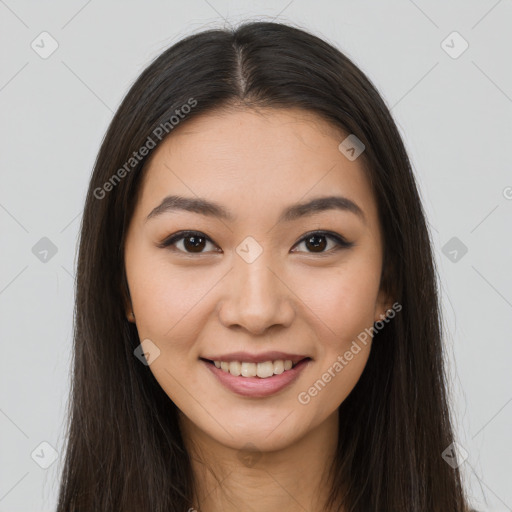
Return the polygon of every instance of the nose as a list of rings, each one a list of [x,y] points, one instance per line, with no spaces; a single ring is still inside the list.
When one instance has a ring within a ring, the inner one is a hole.
[[[237,258],[233,268],[224,284],[225,290],[218,312],[221,323],[228,328],[241,328],[255,335],[263,334],[271,327],[277,326],[286,327],[290,325],[294,318],[293,295],[288,283],[283,280],[278,271],[272,269],[267,259],[262,255],[255,261],[248,263],[241,258]]]

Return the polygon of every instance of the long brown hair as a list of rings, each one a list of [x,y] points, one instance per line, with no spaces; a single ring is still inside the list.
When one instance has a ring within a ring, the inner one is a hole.
[[[339,408],[339,445],[331,471],[333,484],[328,505],[350,512],[464,512],[466,508],[460,473],[444,461],[441,454],[454,440],[449,414],[435,265],[424,213],[406,150],[388,108],[369,79],[337,48],[305,31],[280,23],[248,22],[233,30],[210,30],[191,35],[170,47],[142,72],[117,110],[101,146],[90,181],[82,220],[77,269],[72,381],[66,451],[57,512],[186,511],[192,505],[193,481],[190,460],[179,429],[177,408],[161,388],[149,369],[133,355],[140,342],[136,327],[125,318],[126,279],[123,258],[125,234],[133,211],[144,166],[152,151],[172,130],[175,116],[180,126],[195,116],[237,103],[247,107],[299,107],[317,114],[361,140],[366,147],[361,157],[376,197],[385,244],[382,283],[403,309],[389,324],[375,334],[370,357],[357,385]],[[144,157],[138,150],[144,146],[151,148]]]

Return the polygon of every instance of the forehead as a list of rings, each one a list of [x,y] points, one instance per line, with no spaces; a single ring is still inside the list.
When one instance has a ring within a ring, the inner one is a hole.
[[[315,114],[301,109],[268,109],[258,111],[246,109],[221,110],[199,115],[178,126],[155,150],[146,168],[138,206],[147,214],[169,194],[210,198],[225,205],[233,213],[241,217],[279,210],[287,204],[321,196],[339,194],[357,203],[370,221],[375,221],[377,213],[373,194],[362,163],[362,157],[351,162],[337,148],[348,134]]]

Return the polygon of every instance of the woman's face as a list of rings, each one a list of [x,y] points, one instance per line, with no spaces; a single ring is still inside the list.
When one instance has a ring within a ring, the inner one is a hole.
[[[372,338],[364,335],[393,303],[380,289],[383,249],[376,204],[359,158],[351,161],[337,148],[346,136],[321,118],[299,109],[270,109],[257,113],[251,110],[226,111],[201,115],[178,127],[155,151],[148,165],[126,239],[125,262],[131,301],[140,339],[155,378],[194,428],[226,446],[238,449],[250,442],[262,451],[284,448],[335,417],[337,409],[358,381],[369,355]],[[332,197],[336,199],[307,206],[312,201]]]

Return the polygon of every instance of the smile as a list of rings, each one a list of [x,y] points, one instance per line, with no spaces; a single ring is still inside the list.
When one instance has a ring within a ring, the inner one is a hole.
[[[290,386],[312,362],[311,358],[307,357],[295,362],[284,359],[269,360],[263,362],[225,361],[201,359],[202,363],[212,372],[221,384],[230,391],[243,396],[257,398],[263,398],[274,394]]]
[[[222,361],[213,361],[216,367],[235,376],[250,377],[268,378],[274,375],[279,375],[286,371],[290,370],[295,364],[290,360],[275,360],[256,363],[235,361],[228,362]]]

